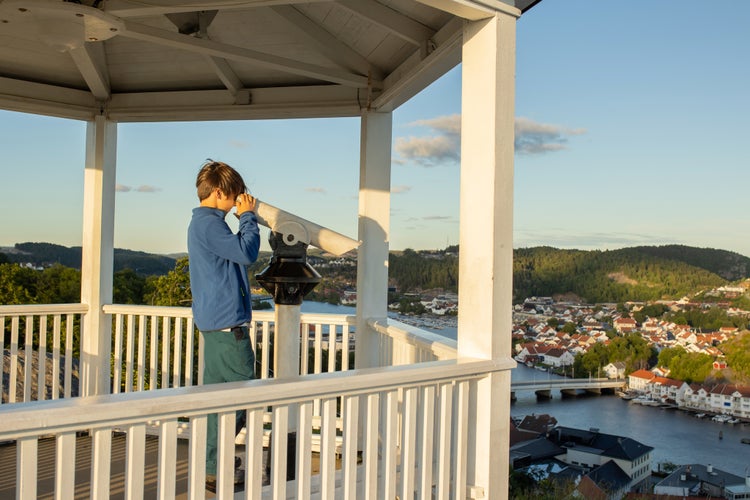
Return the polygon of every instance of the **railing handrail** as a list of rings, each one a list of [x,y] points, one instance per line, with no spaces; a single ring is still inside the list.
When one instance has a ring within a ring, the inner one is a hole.
[[[347,372],[332,372],[304,376],[297,379],[270,379],[134,392],[122,394],[30,402],[22,405],[9,405],[0,407],[0,419],[3,423],[0,433],[0,439],[13,439],[44,434],[70,432],[86,428],[104,428],[140,422],[225,411],[307,401],[314,399],[378,392],[400,387],[424,385],[483,377],[490,373],[513,368],[516,363],[511,358],[491,360],[463,359],[429,362],[420,364],[351,370]]]
[[[67,303],[63,304],[34,304],[12,305],[0,305],[0,316],[19,316],[45,314],[84,314],[88,312],[89,308],[88,304],[78,303]]]
[[[192,316],[192,311],[190,307],[176,306],[130,305],[131,304],[108,304],[103,306],[103,312],[106,314],[124,314],[143,315],[166,316],[187,318]],[[352,315],[345,315],[333,313],[301,313],[302,322],[309,323],[342,324],[354,325],[356,322],[356,317]],[[252,312],[253,320],[264,321],[274,320],[274,313],[272,310],[257,310]]]
[[[455,358],[457,354],[457,341],[419,328],[408,325],[389,318],[387,320],[377,319],[372,319],[368,320],[368,325],[379,333],[405,343],[416,346],[431,352],[439,359]]]

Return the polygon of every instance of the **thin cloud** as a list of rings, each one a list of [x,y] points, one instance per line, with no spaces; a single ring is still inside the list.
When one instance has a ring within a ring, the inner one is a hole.
[[[397,137],[394,143],[395,156],[391,163],[398,165],[412,163],[426,167],[459,163],[460,157],[461,115],[454,114],[408,123],[413,127],[421,127],[429,129],[429,135],[419,136]],[[525,117],[517,117],[515,121],[515,151],[520,154],[534,155],[554,152],[567,149],[568,138],[586,133],[585,129],[573,129],[551,124],[537,122]]]
[[[317,193],[325,194],[326,192],[325,188],[319,187],[308,187],[304,189],[306,192]]]
[[[577,249],[587,250],[592,249],[620,248],[631,246],[664,244],[660,235],[632,233],[580,232],[576,233],[565,229],[549,229],[541,231],[528,231],[520,228],[515,231],[514,238],[514,246],[518,248],[538,246],[550,246],[558,248]]]
[[[515,121],[515,151],[520,154],[543,154],[567,149],[567,143],[570,136],[580,135],[586,133],[585,129],[569,129],[556,125],[540,123],[524,117],[518,117]]]
[[[413,188],[411,186],[403,185],[398,185],[396,186],[392,186],[391,189],[391,193],[396,194],[400,194],[408,192]]]
[[[432,216],[427,216],[423,217],[423,220],[449,220],[453,217],[449,216],[431,215]]]
[[[236,149],[246,149],[250,147],[249,143],[243,140],[231,139],[228,143],[229,146]]]
[[[393,163],[410,162],[426,167],[431,167],[444,164],[456,164],[460,159],[460,115],[443,116],[425,120],[420,120],[410,123],[409,126],[430,128],[431,135],[424,137],[413,136],[396,138],[394,149],[398,156]]]
[[[121,184],[116,184],[115,191],[124,193],[133,191],[143,193],[152,193],[161,191],[161,188],[155,186],[147,185],[141,185],[136,188],[129,186]]]

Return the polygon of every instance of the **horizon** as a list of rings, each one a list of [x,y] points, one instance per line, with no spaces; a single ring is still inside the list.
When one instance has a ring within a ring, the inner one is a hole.
[[[739,64],[749,43],[750,2],[731,3],[728,15],[707,22],[704,2],[665,0],[643,9],[640,4],[622,0],[543,0],[519,19],[517,26],[514,218],[514,248],[545,246],[568,250],[614,250],[636,246],[681,245],[725,250],[750,257],[750,241],[736,236],[750,232],[750,222],[744,215],[744,188],[750,181],[744,142],[749,105],[750,67]],[[198,204],[193,181],[202,161],[209,157],[232,164],[259,198],[354,238],[358,227],[359,118],[323,119],[220,122],[128,123],[118,124],[117,178],[114,247],[163,255],[184,253],[191,210]],[[445,248],[459,243],[460,65],[393,113],[390,245],[393,250]],[[0,201],[0,209],[5,215],[0,247],[19,241],[45,241],[70,247],[81,245],[83,173],[86,123],[0,110],[0,144],[6,155],[4,184],[10,187]],[[262,231],[262,249],[270,248]]]
[[[514,251],[528,249],[546,247],[556,250],[573,251],[597,251],[608,252],[640,247],[654,247],[677,246],[692,248],[702,250],[710,250],[728,252],[750,259],[750,257],[741,253],[726,249],[710,247],[700,247],[689,245],[670,243],[663,244],[623,246],[618,248],[604,249],[561,248],[548,245],[537,245],[522,247],[513,247]],[[137,249],[120,247],[115,247],[114,250],[137,252],[177,259],[188,255],[187,251],[182,252],[162,253],[151,252]],[[60,246],[68,249],[81,248],[81,245],[68,246],[50,242],[40,241],[25,241],[23,242],[16,242],[14,246],[0,245],[0,253],[5,253],[3,249],[11,249],[15,250],[15,245],[24,244],[48,244]],[[457,244],[439,248],[430,248],[414,249],[410,248],[400,249],[389,249],[389,252],[403,252],[407,250],[411,250],[418,252],[445,251],[449,246],[460,246]],[[261,248],[260,252],[271,252],[271,248]],[[325,254],[326,252],[311,245],[312,249],[319,251]]]

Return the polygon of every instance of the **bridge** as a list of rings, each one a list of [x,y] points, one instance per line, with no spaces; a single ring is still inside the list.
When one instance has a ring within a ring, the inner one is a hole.
[[[563,397],[568,396],[576,396],[582,391],[595,394],[608,393],[612,393],[618,389],[624,388],[626,384],[626,379],[588,378],[590,379],[554,379],[512,382],[511,387],[511,400],[515,400],[515,393],[518,391],[534,391],[539,399],[552,399],[552,390],[560,390]]]

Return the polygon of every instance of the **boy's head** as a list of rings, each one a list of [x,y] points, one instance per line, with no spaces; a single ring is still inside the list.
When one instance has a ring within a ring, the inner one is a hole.
[[[234,169],[226,163],[215,161],[208,159],[202,166],[197,176],[196,183],[197,192],[199,200],[202,201],[210,196],[214,190],[219,189],[228,198],[233,199],[240,194],[246,192],[246,186],[240,174]]]

